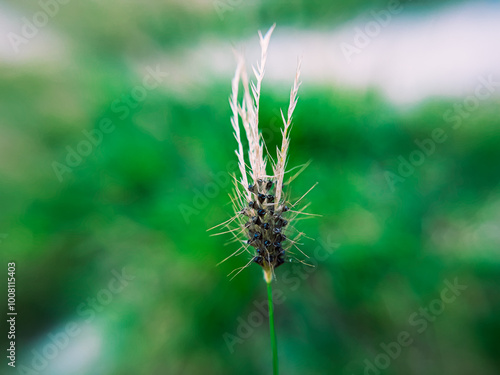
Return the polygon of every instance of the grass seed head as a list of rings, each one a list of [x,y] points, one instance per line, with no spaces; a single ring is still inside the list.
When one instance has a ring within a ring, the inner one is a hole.
[[[254,263],[262,267],[267,281],[271,281],[275,269],[286,263],[296,259],[294,249],[302,252],[298,247],[298,241],[304,235],[294,227],[297,216],[305,213],[295,207],[303,197],[293,204],[289,203],[283,189],[299,174],[297,173],[284,182],[287,164],[293,113],[297,103],[300,72],[300,61],[299,61],[293,86],[290,93],[290,102],[286,117],[282,111],[283,126],[281,147],[277,149],[276,159],[264,154],[265,143],[258,126],[260,92],[266,64],[268,48],[274,24],[264,36],[259,32],[261,51],[260,61],[253,69],[255,82],[249,82],[243,57],[237,53],[237,67],[232,83],[232,93],[230,99],[230,105],[232,112],[231,122],[237,145],[236,154],[238,161],[240,177],[234,176],[234,190],[231,198],[235,212],[235,217],[220,225],[229,229],[222,233],[232,233],[235,242],[239,242],[242,246],[230,256],[246,253],[250,254],[250,259],[246,265],[234,271],[238,271],[235,276],[244,269]],[[243,147],[240,120],[248,143],[247,158]],[[267,165],[268,157],[272,162],[272,174],[267,174]],[[241,101],[239,103],[239,89],[241,83],[243,90]]]

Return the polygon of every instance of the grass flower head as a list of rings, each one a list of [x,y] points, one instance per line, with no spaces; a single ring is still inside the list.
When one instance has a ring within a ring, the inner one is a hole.
[[[298,215],[305,214],[303,206],[299,211],[296,207],[302,198],[292,204],[288,201],[284,189],[307,165],[303,166],[285,182],[292,118],[297,102],[300,83],[300,59],[298,64],[294,82],[290,94],[289,106],[286,115],[281,110],[281,115],[283,123],[281,147],[277,147],[275,159],[268,153],[262,134],[259,130],[259,105],[262,82],[264,77],[268,46],[275,26],[274,24],[264,36],[259,32],[261,52],[260,61],[253,69],[255,81],[251,83],[246,72],[245,63],[241,55],[237,54],[237,67],[232,83],[232,93],[230,99],[230,105],[232,112],[231,122],[237,144],[236,154],[238,161],[240,177],[234,176],[234,190],[231,198],[236,215],[221,225],[229,229],[221,233],[231,233],[236,241],[242,245],[224,261],[232,256],[246,253],[251,255],[247,264],[233,271],[236,275],[251,264],[256,263],[263,268],[265,277],[268,282],[272,279],[275,269],[287,262],[297,260],[295,251],[301,251],[298,246],[299,239],[304,235],[293,226]],[[240,121],[247,141],[248,149],[246,154],[243,145]],[[240,100],[240,85],[243,89]],[[269,159],[271,167],[267,168]]]

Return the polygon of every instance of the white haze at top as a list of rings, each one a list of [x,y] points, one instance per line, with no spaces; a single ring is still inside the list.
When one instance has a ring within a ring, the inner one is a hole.
[[[301,80],[306,84],[332,85],[363,90],[374,87],[393,103],[401,105],[415,104],[429,97],[461,97],[473,94],[479,77],[492,75],[500,82],[500,4],[475,2],[452,6],[419,14],[412,13],[410,9],[404,9],[387,23],[362,51],[346,57],[341,45],[346,42],[353,46],[357,28],[364,30],[367,23],[374,20],[373,16],[369,13],[363,17],[343,25],[329,32],[320,32],[280,28],[278,24],[271,41],[265,80],[282,82],[288,86],[296,64],[296,56],[303,56]],[[234,63],[227,64],[227,54],[223,50],[224,46],[203,47],[203,55],[213,48],[212,53],[216,62],[211,68],[218,74],[225,75],[233,70]],[[254,57],[251,61],[258,61],[257,37],[233,44],[246,46],[246,53]],[[199,51],[194,57],[202,58]]]
[[[295,73],[297,56],[302,56],[302,81],[309,86],[316,84],[362,90],[373,88],[378,90],[390,101],[399,105],[412,105],[430,97],[464,97],[473,93],[480,76],[493,76],[500,81],[500,4],[496,2],[467,2],[416,13],[412,8],[401,6],[401,11],[393,16],[375,37],[370,37],[370,43],[348,59],[341,47],[345,42],[355,46],[354,39],[358,28],[364,30],[369,22],[375,19],[369,11],[354,20],[328,31],[318,31],[287,28],[278,24],[271,40],[263,90],[269,89],[268,84],[284,84],[288,88]],[[259,55],[257,32],[244,40],[206,38],[201,42],[173,55],[157,53],[153,56],[129,56],[138,66],[159,64],[173,77],[167,84],[169,88],[187,96],[205,82],[215,79],[229,82],[235,67],[235,61],[231,50],[232,46],[244,49],[247,61],[258,61]],[[0,42],[0,64],[21,64],[45,61],[56,65],[66,59],[65,46],[71,42],[59,35],[49,24],[16,54],[6,38],[8,31],[19,31],[19,22],[13,22],[12,14],[2,10],[0,31],[3,36]],[[225,18],[231,17],[231,13],[226,13]]]

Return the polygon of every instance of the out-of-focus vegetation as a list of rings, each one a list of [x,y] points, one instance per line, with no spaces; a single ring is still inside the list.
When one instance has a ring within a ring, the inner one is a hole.
[[[232,215],[227,195],[232,185],[220,177],[231,171],[235,145],[229,121],[230,82],[207,78],[202,83],[186,82],[183,91],[170,75],[138,103],[126,98],[145,76],[141,66],[154,66],[164,55],[175,58],[178,52],[210,37],[231,41],[250,36],[274,22],[298,28],[329,28],[366,10],[368,2],[276,1],[238,5],[220,19],[212,2],[147,1],[139,2],[68,2],[43,31],[51,31],[40,55],[15,61],[0,61],[0,198],[1,268],[13,259],[17,263],[18,365],[33,367],[34,350],[41,353],[68,322],[76,322],[80,330],[38,374],[269,374],[271,357],[266,321],[229,351],[226,333],[235,335],[266,295],[260,267],[251,266],[231,282],[225,275],[249,261],[244,255],[214,266],[238,247],[223,245],[230,237],[209,237],[206,230]],[[317,241],[305,239],[302,248],[309,255],[328,238],[340,246],[310,273],[286,265],[278,269],[276,286],[286,296],[275,310],[282,374],[364,374],[366,363],[385,351],[380,346],[397,340],[401,332],[408,332],[412,340],[382,373],[389,374],[497,374],[500,367],[497,345],[500,328],[499,262],[500,190],[497,162],[500,158],[498,99],[487,100],[455,131],[441,117],[456,102],[433,98],[410,110],[401,110],[386,101],[374,90],[363,92],[327,86],[302,86],[295,116],[289,166],[313,162],[293,184],[292,197],[299,197],[316,182],[320,183],[308,196],[311,211],[324,216],[296,223],[298,228]],[[400,154],[406,159],[417,148],[413,140],[429,138],[436,127],[442,127],[448,136],[412,175],[390,187],[385,171],[397,172]],[[281,138],[275,108],[286,108],[288,91],[267,88],[263,91],[260,122],[272,151]],[[65,163],[69,148],[76,149],[90,131],[100,129],[103,119],[109,119],[115,127],[59,180],[52,162]],[[434,302],[454,279],[468,287],[437,315]],[[35,2],[3,1],[0,5],[16,20],[40,10]],[[124,268],[131,278],[109,301],[109,282]],[[280,277],[280,273],[295,276],[290,283]],[[2,363],[2,373],[17,373]],[[204,192],[216,183],[215,194]],[[115,111],[116,101],[127,109]],[[371,9],[386,2],[370,2]]]

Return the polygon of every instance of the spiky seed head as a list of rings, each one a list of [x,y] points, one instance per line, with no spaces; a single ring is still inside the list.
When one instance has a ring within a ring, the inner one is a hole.
[[[229,231],[241,243],[243,250],[239,253],[248,252],[252,258],[238,273],[252,263],[256,263],[263,268],[266,281],[270,281],[275,269],[291,259],[291,247],[296,245],[302,233],[297,231],[291,223],[301,211],[290,210],[284,191],[284,179],[290,141],[290,134],[293,113],[297,103],[297,96],[300,83],[300,60],[290,96],[290,101],[286,119],[282,112],[283,123],[281,148],[278,148],[275,161],[270,155],[264,156],[265,143],[258,126],[260,92],[265,70],[269,41],[275,26],[274,24],[264,36],[259,32],[261,51],[260,63],[254,68],[255,82],[250,82],[246,72],[244,59],[237,53],[237,67],[232,83],[232,94],[230,100],[230,106],[233,113],[231,121],[238,147],[236,151],[241,176],[235,179],[234,195],[231,197],[236,215],[226,226],[236,222],[239,227]],[[248,142],[248,163],[247,165],[240,129],[240,119]],[[268,156],[272,161],[272,173],[268,175],[266,169]],[[242,100],[239,104],[238,92],[241,81],[243,88]],[[287,238],[292,235],[292,229],[298,233],[293,240]]]

